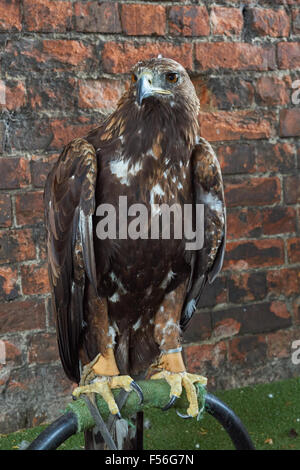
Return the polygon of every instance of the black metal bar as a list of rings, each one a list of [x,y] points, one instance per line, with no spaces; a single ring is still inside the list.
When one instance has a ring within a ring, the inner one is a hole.
[[[237,450],[256,450],[249,435],[245,427],[239,417],[224,403],[212,394],[206,393],[205,406],[206,411],[220,423],[228,434]],[[69,412],[56,420],[39,435],[30,445],[26,450],[53,450],[60,446],[64,441],[77,432],[77,418],[74,412]],[[142,444],[139,438],[138,448],[142,450]]]
[[[56,449],[71,436],[77,432],[78,423],[76,415],[72,412],[68,412],[57,419],[42,432],[29,446],[26,450],[54,450]]]
[[[212,394],[207,393],[205,399],[205,407],[206,411],[218,421],[223,427],[226,431],[230,437],[237,451],[238,450],[255,450],[254,445],[245,427],[239,417],[224,403]]]

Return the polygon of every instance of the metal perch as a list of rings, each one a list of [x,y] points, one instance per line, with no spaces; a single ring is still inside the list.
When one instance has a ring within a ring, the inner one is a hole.
[[[67,405],[66,413],[57,419],[42,432],[30,445],[27,450],[54,450],[72,435],[91,428],[96,424],[84,400],[81,398]],[[203,408],[221,424],[231,439],[234,445],[237,450],[255,450],[254,446],[246,429],[241,421],[229,407],[216,397],[210,393],[206,393],[204,387],[198,385],[198,392],[199,409]],[[162,409],[169,400],[170,388],[168,384],[164,381],[157,380],[155,381],[148,380],[137,382],[143,391],[144,399],[143,404],[140,404],[139,398],[135,392],[130,393],[126,402],[122,408],[122,417],[127,419],[139,412],[154,407]],[[107,420],[109,416],[109,411],[105,401],[100,398],[97,394],[97,407],[103,419]],[[188,406],[188,402],[184,392],[181,398],[177,400],[175,406],[176,410],[185,411]],[[113,392],[116,398],[120,392],[117,390]]]

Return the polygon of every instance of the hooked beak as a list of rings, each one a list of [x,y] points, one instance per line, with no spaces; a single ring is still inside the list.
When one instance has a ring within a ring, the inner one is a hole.
[[[170,95],[171,93],[170,91],[159,88],[153,87],[151,83],[151,79],[148,74],[146,74],[141,76],[138,80],[137,84],[137,88],[136,99],[140,107],[143,101],[143,100],[147,98],[147,97],[154,96],[158,94],[163,95]]]
[[[154,94],[151,85],[149,77],[145,75],[144,75],[139,78],[139,79],[137,83],[137,101],[140,106],[141,106],[143,100],[148,97],[153,95]]]

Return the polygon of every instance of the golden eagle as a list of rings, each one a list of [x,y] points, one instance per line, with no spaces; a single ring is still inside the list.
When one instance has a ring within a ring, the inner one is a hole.
[[[186,372],[181,353],[181,335],[193,314],[205,285],[212,282],[222,267],[225,247],[226,220],[222,177],[218,161],[209,143],[199,136],[198,119],[199,102],[192,83],[186,71],[179,63],[167,58],[154,58],[136,64],[132,71],[130,86],[118,103],[116,110],[100,125],[83,138],[74,139],[64,149],[48,177],[45,189],[45,202],[49,271],[60,355],[67,377],[81,385],[73,392],[76,396],[84,392],[99,392],[107,402],[113,415],[120,414],[110,389],[119,387],[129,391],[132,386],[141,394],[134,380],[154,364],[158,371],[152,378],[165,378],[171,387],[169,407],[181,393],[183,385],[189,400],[188,416],[197,416],[198,408],[194,383],[206,379]],[[144,236],[150,233],[154,215],[160,217],[159,208],[163,204],[177,207],[204,205],[204,242],[201,249],[187,250],[184,236],[171,238]],[[105,213],[97,208],[112,207],[120,217],[120,196],[126,197],[127,208],[140,203],[149,210],[149,224],[140,237],[127,237],[120,233],[123,228],[119,224],[113,237],[98,236],[97,227]]]

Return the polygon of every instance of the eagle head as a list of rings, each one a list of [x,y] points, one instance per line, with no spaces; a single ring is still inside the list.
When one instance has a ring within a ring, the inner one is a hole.
[[[131,75],[131,84],[129,92],[132,98],[139,107],[144,107],[148,110],[154,108],[158,105],[173,108],[173,111],[186,111],[190,114],[197,116],[199,108],[199,101],[192,83],[187,72],[182,65],[172,59],[159,57],[145,61],[139,62],[133,67]]]

